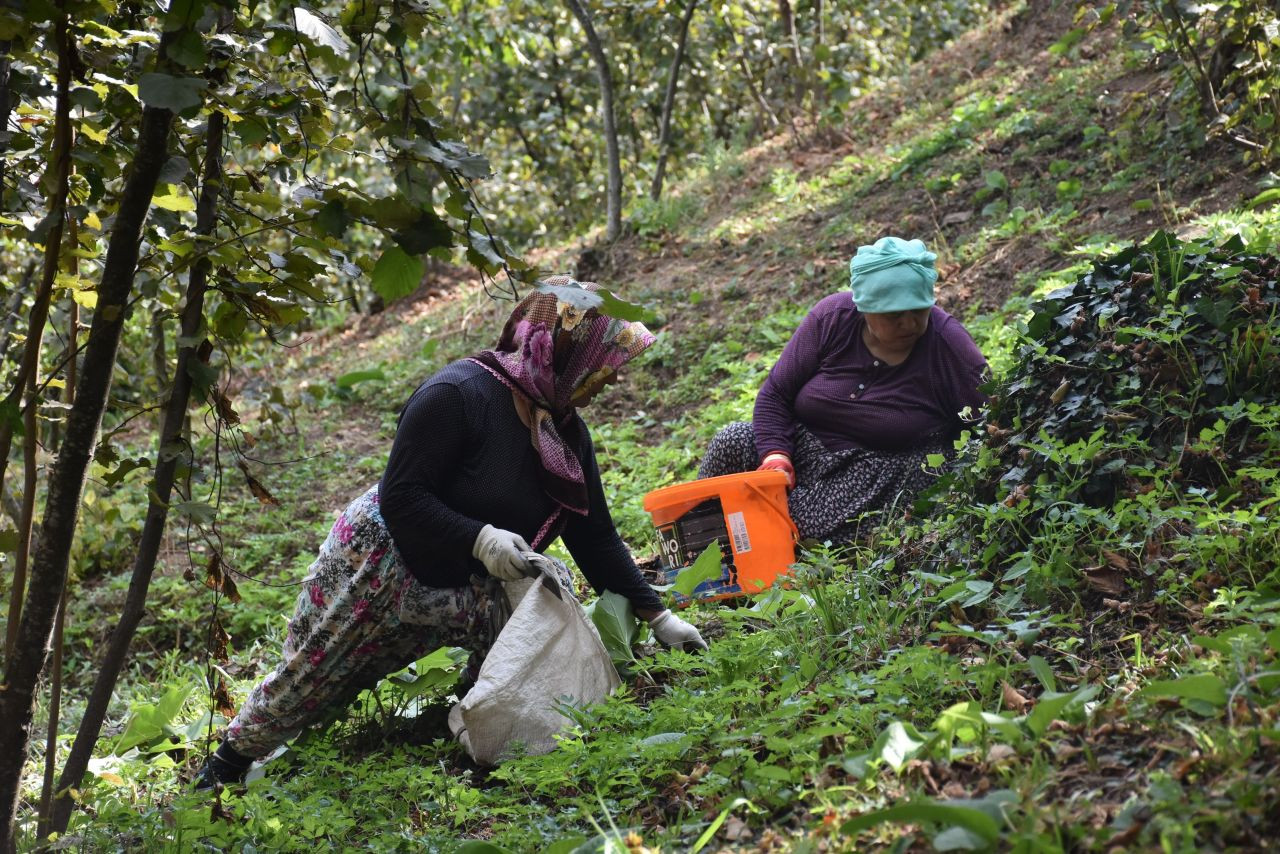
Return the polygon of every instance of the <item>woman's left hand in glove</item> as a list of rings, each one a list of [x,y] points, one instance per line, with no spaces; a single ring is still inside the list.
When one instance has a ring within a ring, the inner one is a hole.
[[[657,639],[666,647],[690,651],[697,649],[708,650],[708,645],[694,626],[675,615],[669,609],[663,611],[649,621],[650,628]]]

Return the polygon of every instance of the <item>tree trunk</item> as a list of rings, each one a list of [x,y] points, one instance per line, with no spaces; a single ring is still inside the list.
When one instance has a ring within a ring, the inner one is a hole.
[[[105,409],[139,254],[141,233],[167,152],[168,136],[174,117],[171,111],[149,107],[143,110],[136,152],[116,213],[98,291],[98,301],[85,350],[83,368],[75,390],[75,402],[67,416],[65,436],[48,479],[49,484],[39,542],[33,554],[29,591],[24,605],[14,658],[6,668],[3,691],[0,695],[0,764],[0,845],[14,846],[22,773],[30,740],[36,684],[47,655],[55,613],[62,597],[83,488]],[[163,35],[157,53],[162,58],[169,43],[188,30],[184,28]],[[65,17],[58,26],[65,38]]]
[[[691,22],[698,0],[688,0],[682,20],[675,53],[670,67],[664,101],[658,146],[658,157],[654,175],[650,190],[650,199],[657,202],[661,195],[670,143],[670,130],[680,67],[683,61]]]
[[[53,655],[49,670],[50,692],[44,774],[38,816],[38,837],[44,840],[50,832],[57,754],[57,738],[60,727],[60,717],[65,639],[65,622],[68,603],[68,586],[64,586],[63,594],[56,615],[53,636]],[[68,358],[65,376],[64,404],[73,405],[77,371],[76,361],[78,345],[79,305],[72,300],[68,315]],[[71,273],[79,275],[78,258],[71,256]],[[76,226],[72,221],[70,238],[74,246],[77,239]]]
[[[797,75],[796,82],[798,83],[799,73],[801,62],[794,10],[789,0],[777,0],[779,19],[782,26],[784,37],[787,43],[787,48],[793,68],[793,73]]]
[[[133,637],[145,609],[146,598],[167,520],[168,509],[180,455],[166,453],[166,449],[180,443],[193,384],[189,368],[198,348],[186,342],[179,349],[172,387],[165,407],[153,477],[148,493],[150,498],[126,599],[102,660],[74,742],[58,784],[59,795],[54,804],[52,827],[58,833],[65,832],[75,802],[66,794],[70,788],[78,786],[85,773]],[[211,236],[217,223],[217,199],[222,186],[222,154],[225,117],[215,110],[209,117],[203,178],[197,206],[196,235]],[[184,300],[179,341],[190,342],[200,331],[211,260],[204,255],[192,267]]]
[[[71,47],[68,30],[69,23],[65,11],[60,11],[54,27],[58,56],[54,135],[49,169],[54,177],[53,191],[49,201],[49,227],[44,238],[44,254],[41,281],[34,297],[22,359],[13,388],[0,406],[0,482],[4,481],[14,428],[24,393],[30,391],[27,399],[28,421],[34,421],[35,403],[35,380],[54,282],[58,273],[69,183],[71,139],[69,91],[71,79]],[[13,661],[27,579],[27,553],[20,544],[20,558],[15,567],[11,588],[5,646],[6,667]],[[35,464],[28,457],[34,454],[36,437],[33,428],[24,427],[30,454],[24,454],[27,470]],[[33,486],[27,484],[32,493],[24,496],[24,516],[30,511],[34,499]]]
[[[22,445],[23,467],[23,489],[20,515],[17,528],[19,540],[15,559],[5,646],[5,661],[7,666],[13,661],[17,642],[22,599],[28,574],[32,542],[35,498],[38,480],[37,473],[38,427],[36,416],[35,398],[38,375],[34,372],[28,379],[28,405],[23,415],[24,432]]]
[[[7,41],[0,41],[0,132],[8,127],[9,118],[13,107],[10,80],[11,59],[10,55],[11,43]],[[5,169],[6,161],[0,157],[0,210],[5,209],[3,204]],[[0,154],[5,153],[9,147],[6,143],[0,143]]]
[[[814,5],[815,24],[814,53],[812,71],[810,75],[812,98],[812,112],[815,123],[822,109],[827,103],[827,92],[818,73],[822,63],[819,58],[823,52],[826,40],[825,33],[825,8],[823,0],[815,0]]]
[[[766,124],[765,118],[772,127],[778,127],[781,123],[779,119],[760,90],[757,86],[749,64],[746,57],[745,49],[726,14],[722,21],[728,33],[729,42],[736,53],[736,57],[745,82],[749,92],[759,108],[762,115],[761,128]]]
[[[621,236],[621,168],[614,108],[614,96],[612,75],[605,51],[592,22],[590,14],[580,0],[565,0],[568,6],[583,28],[588,47],[596,66],[601,88],[601,108],[608,166],[607,213],[606,240],[612,244]]]
[[[158,308],[153,311],[151,322],[152,349],[151,351],[153,372],[158,384],[162,388],[168,387],[170,383],[168,372],[167,345],[165,335],[165,320],[167,313],[164,309]]]

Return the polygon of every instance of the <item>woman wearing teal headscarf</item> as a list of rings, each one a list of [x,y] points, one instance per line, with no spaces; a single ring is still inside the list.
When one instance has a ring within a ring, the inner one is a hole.
[[[960,430],[976,421],[986,397],[978,390],[988,374],[988,364],[961,323],[935,304],[936,257],[921,241],[887,237],[860,247],[850,262],[851,292],[834,293],[817,303],[794,334],[757,395],[753,421],[730,424],[716,434],[698,471],[701,478],[757,469],[777,469],[789,475],[789,510],[803,538],[842,543],[854,539],[861,516],[904,506],[936,476],[925,466],[929,454],[951,455]]]

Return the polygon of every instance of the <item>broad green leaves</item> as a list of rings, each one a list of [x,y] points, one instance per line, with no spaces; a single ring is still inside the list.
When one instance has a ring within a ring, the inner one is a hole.
[[[168,184],[152,198],[152,204],[161,209],[177,212],[194,211],[196,207],[195,199],[179,185]]]
[[[971,850],[993,844],[999,837],[1001,824],[985,811],[959,802],[942,803],[929,801],[916,801],[861,815],[845,823],[841,828],[841,834],[853,835],[882,823],[918,824],[922,823],[939,825],[945,828],[960,828],[972,838],[951,836],[949,840],[955,843],[954,847]],[[947,845],[940,850],[952,850],[952,845]],[[1017,800],[1011,794],[1009,800]]]
[[[385,372],[380,369],[365,369],[346,373],[336,378],[335,383],[339,389],[349,389],[359,383],[373,381],[384,381],[386,378]]]
[[[599,632],[602,640],[615,665],[624,664],[635,660],[631,648],[639,635],[639,626],[630,601],[624,597],[611,591],[607,591],[585,608],[586,612]]]
[[[421,282],[424,268],[421,258],[410,255],[398,246],[393,245],[386,248],[373,269],[372,278],[372,286],[375,292],[389,302],[412,293]]]
[[[451,686],[456,682],[470,654],[467,650],[456,647],[442,647],[414,662],[404,669],[388,677],[389,681],[405,699],[415,699],[429,692]]]
[[[720,578],[723,572],[722,561],[722,551],[718,541],[712,541],[692,564],[679,572],[673,585],[672,590],[685,597],[691,596],[698,585],[706,581]]]
[[[139,703],[132,708],[124,730],[114,744],[114,754],[120,755],[135,747],[144,749],[158,745],[165,746],[171,737],[179,734],[180,730],[172,724],[180,712],[192,690],[192,686],[184,687],[172,686],[156,703]]]
[[[1142,696],[1157,698],[1170,698],[1190,701],[1194,701],[1193,706],[1200,709],[1225,706],[1228,699],[1227,685],[1220,676],[1206,673],[1185,676],[1170,680],[1157,680],[1147,683],[1140,692]]]
[[[138,81],[138,95],[144,104],[151,107],[179,112],[201,105],[207,84],[202,80],[191,77],[179,77],[161,73],[149,72],[141,75]]]
[[[349,52],[348,44],[339,33],[313,12],[303,8],[293,6],[294,22],[298,32],[308,37],[318,45],[326,48],[341,56],[345,56]]]
[[[638,321],[647,315],[643,306],[620,299],[606,289],[588,290],[575,283],[561,285],[541,282],[536,286],[539,291],[553,294],[561,301],[581,310],[597,309],[601,314],[629,321]]]

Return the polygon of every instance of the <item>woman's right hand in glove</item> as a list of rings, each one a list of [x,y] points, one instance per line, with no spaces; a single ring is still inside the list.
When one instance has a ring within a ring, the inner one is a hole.
[[[505,581],[512,581],[525,577],[526,560],[520,552],[533,551],[523,538],[516,533],[486,524],[481,530],[473,547],[473,556],[482,562],[490,574]]]

